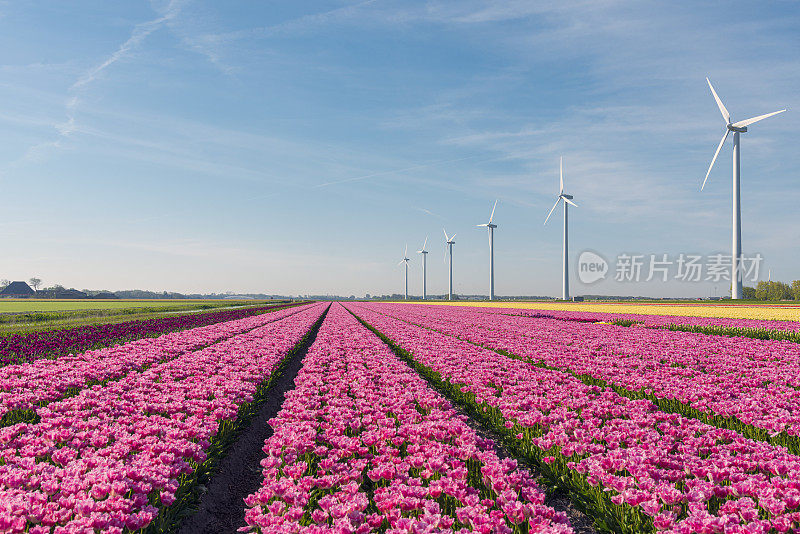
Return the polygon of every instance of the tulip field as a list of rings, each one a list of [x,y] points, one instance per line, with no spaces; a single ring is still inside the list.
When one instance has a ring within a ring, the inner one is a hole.
[[[300,533],[557,533],[588,532],[753,533],[800,532],[800,395],[800,344],[785,335],[800,332],[800,323],[786,320],[597,311],[362,302],[310,303],[181,327],[156,325],[149,334],[85,345],[66,337],[62,348],[53,340],[31,353],[22,342],[0,368],[0,533],[138,533],[189,532],[187,519],[215,512],[214,493],[206,490],[225,470],[251,426],[260,423],[270,428],[251,449],[253,483],[236,485],[235,526],[228,530],[208,529],[197,532]],[[272,412],[264,410],[286,372],[291,380]]]
[[[335,307],[325,321],[297,379],[297,385],[273,424],[277,432],[265,443],[264,483],[246,502],[250,508],[246,518],[253,531],[268,532],[278,531],[295,532],[310,524],[318,526],[317,530],[369,532],[390,526],[397,532],[435,532],[466,529],[487,532],[522,532],[529,528],[537,532],[571,532],[565,516],[542,504],[545,496],[528,472],[511,459],[500,460],[492,450],[465,422],[454,407],[341,306]]]

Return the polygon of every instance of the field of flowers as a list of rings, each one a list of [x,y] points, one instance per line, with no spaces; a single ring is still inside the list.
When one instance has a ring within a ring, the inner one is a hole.
[[[79,326],[65,329],[39,330],[31,332],[0,335],[0,366],[12,363],[22,363],[45,357],[53,357],[94,348],[105,347],[147,337],[159,336],[166,333],[228,321],[260,314],[283,308],[291,305],[282,304],[234,310],[224,310],[202,313],[187,314],[144,320],[123,321],[119,323]]]
[[[794,321],[765,320],[759,319],[745,319],[723,316],[719,317],[663,315],[638,313],[613,313],[593,311],[549,310],[530,310],[486,308],[475,308],[492,313],[500,313],[533,317],[549,318],[579,322],[637,323],[650,328],[667,328],[678,325],[702,327],[711,327],[715,326],[729,328],[775,330],[779,331],[796,332],[800,331],[800,322]]]
[[[274,368],[317,322],[326,308],[319,303],[276,321],[263,320],[270,316],[258,316],[266,323],[199,350],[184,352],[105,384],[97,384],[37,409],[37,422],[17,423],[0,429],[0,504],[0,528],[5,532],[110,532],[137,531],[151,524],[169,525],[171,507],[179,508],[190,495],[197,473],[214,460],[215,442],[222,442],[233,429],[240,409],[262,393]]]
[[[682,532],[785,532],[800,527],[800,458],[782,447],[742,436],[733,430],[719,428],[692,417],[661,409],[650,400],[628,398],[607,387],[589,385],[572,374],[539,366],[528,360],[509,357],[438,331],[434,325],[425,328],[381,312],[381,305],[352,305],[351,309],[378,332],[422,372],[498,432],[517,444],[514,449],[536,461],[544,472],[570,491],[612,531],[643,532],[655,529]]]
[[[683,318],[696,317],[727,319],[790,322],[800,322],[800,305],[746,305],[713,303],[713,304],[643,304],[617,303],[525,302],[504,302],[501,307],[505,310],[535,310],[581,312],[595,313],[672,316]],[[443,302],[434,304],[484,308],[497,308],[498,304],[490,302]]]
[[[48,403],[97,384],[105,384],[112,380],[116,380],[131,372],[142,371],[153,364],[177,358],[186,354],[299,312],[301,308],[288,308],[274,312],[168,334],[155,338],[147,338],[108,348],[52,359],[38,359],[31,363],[0,366],[0,427],[28,419],[32,420],[38,417],[36,410]]]
[[[363,532],[388,529],[395,532],[434,532],[465,529],[482,532],[572,532],[565,516],[542,504],[545,496],[525,469],[519,468],[513,459],[500,460],[486,441],[479,438],[447,400],[431,388],[410,367],[398,359],[389,348],[338,304],[329,314],[309,352],[291,393],[273,424],[276,433],[265,443],[264,482],[246,501],[250,509],[245,517],[253,532],[298,531],[306,524],[337,532]]]
[[[739,431],[749,437],[760,437],[770,442],[789,446],[794,453],[800,452],[800,372],[800,344],[783,341],[760,340],[648,329],[627,328],[613,325],[585,323],[474,312],[464,308],[449,309],[427,306],[402,306],[375,304],[372,309],[508,354],[518,356],[537,365],[568,371],[592,385],[612,385],[618,393],[634,398],[649,398],[662,407]]]
[[[232,485],[236,527],[201,532],[302,533],[555,533],[588,532],[753,533],[800,532],[800,343],[672,330],[655,320],[642,326],[611,324],[583,311],[574,312],[363,302],[302,304],[146,336],[104,348],[57,350],[0,367],[0,533],[178,533],[188,516],[214,509],[213,494],[205,489],[225,473],[225,460],[246,463],[253,482]],[[243,438],[260,424],[266,430],[256,441]]]

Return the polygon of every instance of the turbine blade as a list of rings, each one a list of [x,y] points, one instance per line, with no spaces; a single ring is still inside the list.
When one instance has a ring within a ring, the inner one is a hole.
[[[548,214],[545,220],[544,224],[546,225],[546,224],[553,212],[557,206],[562,197],[559,196],[556,201],[556,202]]]
[[[398,266],[402,265],[403,264],[405,260],[401,260],[398,264]]]
[[[449,239],[447,235],[446,231],[443,227],[444,236],[445,234],[446,241],[450,240]]]
[[[572,201],[572,200],[562,197],[565,202],[569,204],[575,206],[573,207],[577,207],[579,206]]]
[[[424,251],[426,247],[427,243],[428,236],[426,236],[422,249]]]
[[[730,124],[730,115],[728,111],[717,94],[712,85],[708,77],[706,77],[709,86],[718,106],[721,113],[726,122],[726,124]]]
[[[494,206],[490,216],[489,223],[491,224],[493,220],[493,215],[494,215],[498,200],[496,200],[494,204]]]
[[[407,257],[408,246],[406,243],[405,248],[404,257]]]
[[[488,227],[488,223],[484,223],[486,224],[479,224],[475,226],[479,227]]]
[[[560,190],[559,195],[563,194],[564,190],[563,168],[563,155],[560,159]]]
[[[735,123],[731,126],[738,127],[745,127],[751,124],[755,123],[764,119],[778,114],[788,110],[784,109],[778,111],[762,115],[741,121]]]
[[[449,241],[454,241],[455,237],[458,234],[454,234],[450,237]]]
[[[711,171],[720,151],[730,132],[731,131],[726,129],[725,133],[722,139],[717,148],[707,172],[706,176],[701,187],[701,191],[703,190]]]

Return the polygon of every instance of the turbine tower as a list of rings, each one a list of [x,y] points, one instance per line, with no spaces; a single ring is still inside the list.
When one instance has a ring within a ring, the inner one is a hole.
[[[545,225],[560,202],[564,201],[563,224],[562,264],[562,300],[569,300],[569,277],[568,254],[568,203],[576,207],[578,206],[571,200],[575,197],[564,192],[563,163],[563,156],[560,159],[560,192],[554,205],[551,209],[546,218],[544,223]]]
[[[410,260],[407,255],[407,245],[406,243],[403,259],[397,265],[401,265],[405,263],[405,300],[408,300],[408,263]]]
[[[726,130],[713,157],[705,178],[701,187],[702,192],[718,155],[729,134],[733,131],[733,191],[732,214],[732,240],[731,293],[732,299],[742,299],[742,270],[740,265],[741,259],[741,209],[740,186],[740,133],[747,133],[747,126],[772,116],[787,111],[785,109],[732,123],[731,116],[714,89],[709,79],[706,78],[710,89],[726,124]]]
[[[497,200],[496,200],[488,223],[476,225],[479,227],[487,227],[489,239],[489,254],[490,260],[489,267],[490,265],[489,274],[489,300],[494,300],[494,264],[493,241],[493,230],[498,226],[492,223],[497,203]]]
[[[425,249],[427,242],[428,237],[426,236],[422,249],[417,251],[417,253],[422,254],[423,262],[423,290],[422,299],[425,300],[426,298],[426,258],[428,253]]]
[[[449,279],[448,300],[452,300],[453,287],[452,276],[452,258],[453,260],[452,252],[452,248],[455,243],[454,237],[455,239],[456,233],[449,237],[448,236],[445,229],[443,229],[446,241],[445,244],[446,249],[446,253],[444,259],[447,260],[447,256],[449,251]]]

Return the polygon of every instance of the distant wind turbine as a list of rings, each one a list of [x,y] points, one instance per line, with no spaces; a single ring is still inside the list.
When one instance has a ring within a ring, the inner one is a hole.
[[[489,253],[490,259],[489,282],[489,300],[494,300],[494,264],[493,241],[493,230],[498,226],[493,223],[493,218],[497,204],[497,200],[496,200],[488,223],[476,225],[479,227],[487,227],[489,239]]]
[[[428,237],[426,236],[422,249],[417,251],[417,253],[422,254],[423,262],[423,290],[422,299],[425,300],[427,295],[426,292],[426,258],[428,253],[425,249],[427,242]]]
[[[544,223],[545,225],[560,202],[564,201],[563,224],[562,264],[562,300],[569,300],[569,275],[568,252],[568,204],[578,207],[572,200],[574,196],[564,193],[563,157],[560,158],[560,192],[554,205],[551,209],[546,218]]]
[[[405,300],[408,300],[408,263],[410,260],[407,255],[408,248],[406,243],[403,259],[397,264],[400,265],[405,264]]]
[[[730,114],[717,94],[708,78],[706,78],[710,89],[726,124],[726,130],[713,157],[705,178],[701,187],[702,192],[718,155],[729,134],[733,131],[733,175],[732,238],[732,262],[731,269],[732,299],[742,299],[742,274],[740,265],[741,259],[741,209],[740,186],[740,133],[747,133],[747,126],[777,114],[788,111],[785,109],[732,123]]]
[[[445,261],[449,251],[449,279],[448,300],[452,300],[453,287],[452,276],[453,271],[452,268],[452,264],[453,258],[452,253],[453,249],[452,248],[455,243],[455,239],[456,233],[449,237],[448,236],[445,229],[443,229],[444,234],[445,238],[445,244],[446,250]]]

